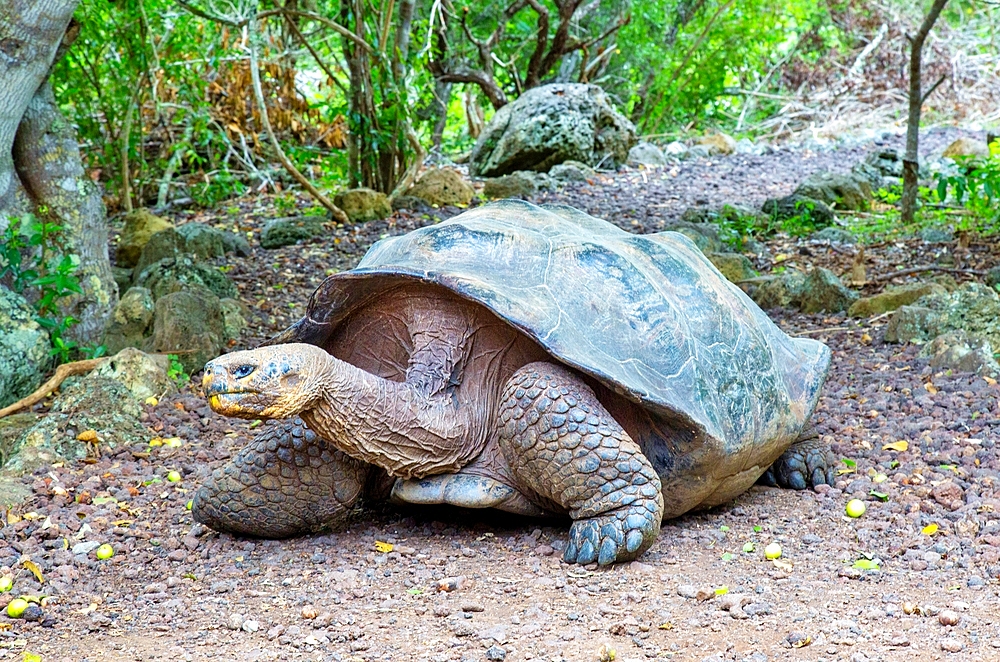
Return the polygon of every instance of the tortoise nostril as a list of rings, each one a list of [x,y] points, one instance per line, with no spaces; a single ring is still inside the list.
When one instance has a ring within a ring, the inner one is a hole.
[[[242,364],[233,368],[232,372],[233,376],[239,379],[244,378],[248,376],[253,373],[255,369],[253,365],[247,364]]]

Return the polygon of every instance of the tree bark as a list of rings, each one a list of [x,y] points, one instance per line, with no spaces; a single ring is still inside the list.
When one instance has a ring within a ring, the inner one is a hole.
[[[918,148],[921,107],[924,100],[921,89],[921,66],[922,50],[927,36],[947,3],[947,0],[935,0],[930,10],[922,23],[916,36],[911,39],[911,54],[909,66],[909,106],[906,148],[903,163],[903,192],[901,200],[901,223],[907,224],[913,222],[917,202],[919,162]]]
[[[75,131],[58,110],[47,77],[79,0],[4,0],[0,5],[0,107],[0,231],[5,230],[12,218],[30,213],[62,226],[65,251],[79,257],[78,276],[83,293],[62,301],[61,312],[80,321],[66,333],[67,337],[82,344],[99,343],[107,320],[117,302],[117,287],[112,277],[107,249],[105,211],[99,189],[85,176]]]

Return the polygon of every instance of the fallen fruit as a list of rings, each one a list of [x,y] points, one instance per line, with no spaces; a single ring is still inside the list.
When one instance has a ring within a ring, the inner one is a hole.
[[[774,542],[767,545],[764,550],[765,558],[772,560],[780,558],[782,554],[782,549],[778,543]]]
[[[16,598],[7,605],[7,615],[12,618],[20,618],[27,608],[29,604],[26,600],[20,598]]]
[[[190,511],[192,509],[193,505],[193,500],[189,500],[186,504],[186,509]]]
[[[98,559],[103,560],[109,559],[114,555],[114,551],[113,547],[109,544],[105,543],[98,547],[96,551],[96,555]]]
[[[0,593],[10,591],[13,585],[12,579],[8,576],[0,577]]]
[[[177,471],[169,471],[166,477],[169,482],[180,482],[182,478],[180,473]]]
[[[866,506],[864,502],[858,499],[851,499],[846,506],[846,514],[853,518],[861,517],[866,511]]]

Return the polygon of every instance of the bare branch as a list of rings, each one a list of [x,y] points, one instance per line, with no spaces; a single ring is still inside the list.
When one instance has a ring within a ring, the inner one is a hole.
[[[260,76],[256,44],[254,39],[256,31],[254,22],[249,24],[250,38],[247,46],[250,53],[250,68],[255,98],[257,102],[262,124],[276,154],[284,167],[314,198],[330,211],[332,215],[339,223],[349,223],[349,219],[345,213],[313,185],[294,165],[286,156],[279,143],[270,122],[263,94]]]
[[[947,76],[946,74],[942,74],[938,80],[932,86],[927,92],[923,94],[920,101],[921,105],[925,102],[928,97],[935,91],[940,84],[946,80]]]

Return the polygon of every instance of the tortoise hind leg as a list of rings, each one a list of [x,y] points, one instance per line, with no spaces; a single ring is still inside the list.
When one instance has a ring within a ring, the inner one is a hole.
[[[566,562],[607,564],[635,559],[652,545],[659,531],[663,512],[663,501],[659,477],[638,446],[599,402],[590,388],[581,379],[565,368],[547,363],[532,363],[518,370],[509,381],[501,398],[499,432],[501,448],[519,489],[553,511],[566,510],[574,520],[564,558]]]
[[[360,496],[371,466],[345,455],[305,426],[300,418],[267,422],[251,441],[227,464],[213,473],[198,490],[193,500],[192,511],[195,520],[219,531],[265,538],[282,538],[316,531],[332,524],[345,515]]]
[[[804,435],[790,446],[760,478],[759,482],[768,485],[800,490],[810,488],[820,484],[834,486],[837,460],[827,444],[818,439],[814,433]]]

